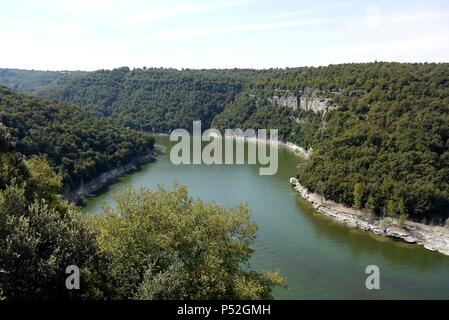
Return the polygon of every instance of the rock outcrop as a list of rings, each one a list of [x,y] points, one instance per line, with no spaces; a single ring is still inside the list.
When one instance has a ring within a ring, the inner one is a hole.
[[[304,96],[300,97],[300,108],[306,111],[312,111],[316,113],[321,112],[325,113],[332,109],[331,102],[332,100],[328,98],[324,98],[317,96],[312,95],[310,96]]]
[[[316,113],[324,113],[336,108],[336,106],[332,104],[332,99],[323,96],[326,94],[339,94],[339,92],[326,92],[311,88],[306,88],[306,89],[297,91],[297,92],[289,90],[277,90],[279,93],[268,100],[280,107],[285,107],[290,108],[294,110],[302,109],[306,111],[312,111]]]
[[[78,202],[85,197],[91,195],[102,188],[112,183],[119,177],[127,173],[137,170],[138,166],[142,164],[154,161],[156,158],[157,152],[153,152],[153,153],[146,155],[134,158],[128,163],[124,165],[101,174],[97,177],[93,179],[86,183],[80,183],[82,184],[74,189],[65,188],[64,192],[64,196],[68,201]]]
[[[311,148],[307,150],[297,145],[290,142],[279,142],[279,145],[287,148],[298,154],[302,157],[306,159],[310,157],[313,151],[313,149]]]
[[[290,108],[294,110],[297,110],[299,105],[299,100],[298,96],[293,95],[289,95],[277,96],[278,95],[274,96],[269,100],[273,103],[281,107],[285,107]]]
[[[428,250],[439,252],[449,256],[449,228],[441,226],[434,226],[408,221],[401,225],[394,219],[390,218],[380,219],[368,211],[355,210],[325,199],[316,193],[312,193],[302,186],[296,178],[291,178],[290,183],[304,199],[308,201],[316,211],[326,215],[334,220],[347,226],[365,231],[369,231],[381,236],[385,236],[410,243],[421,245]]]

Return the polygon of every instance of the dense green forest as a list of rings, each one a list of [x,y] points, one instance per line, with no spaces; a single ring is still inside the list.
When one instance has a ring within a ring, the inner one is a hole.
[[[298,171],[300,182],[310,189],[340,203],[358,208],[370,208],[379,215],[401,216],[419,220],[441,220],[448,217],[449,199],[449,64],[410,64],[377,62],[366,64],[347,64],[322,67],[258,70],[229,70],[117,69],[110,71],[103,70],[54,80],[48,86],[31,89],[41,96],[72,102],[95,114],[110,118],[119,125],[149,131],[167,131],[176,127],[190,128],[192,120],[202,119],[204,129],[210,126],[218,128],[278,128],[281,138],[313,150],[311,158],[301,164]],[[278,91],[287,91],[297,95],[306,88],[317,90],[322,97],[330,98],[337,109],[324,113],[281,107],[269,101]],[[0,82],[5,83],[5,78],[0,77]]]
[[[204,71],[185,70],[181,72],[173,69],[135,69],[121,68],[113,70],[103,70],[87,74],[85,77],[76,77],[70,81],[60,80],[46,90],[41,90],[39,94],[44,97],[73,103],[84,108],[95,115],[108,117],[121,126],[145,131],[168,132],[177,128],[191,128],[192,121],[200,119],[205,127],[209,127],[214,117],[223,111],[225,107],[233,101],[243,88],[243,82],[237,78],[229,76],[225,73],[219,73]]]
[[[78,108],[60,102],[44,100],[26,95],[14,93],[5,87],[0,87],[0,122],[8,128],[18,152],[28,157],[35,155],[46,158],[55,171],[61,175],[64,184],[72,187],[78,185],[83,181],[87,181],[106,171],[129,162],[132,158],[150,153],[154,147],[154,139],[148,134],[118,127],[109,120],[97,118]]]
[[[65,201],[60,194],[62,184],[61,177],[55,173],[46,161],[35,156],[27,159],[15,149],[13,136],[9,129],[1,124],[0,132],[0,299],[231,299],[271,299],[272,287],[283,284],[283,279],[275,272],[260,273],[251,269],[248,262],[252,254],[251,247],[255,238],[256,226],[251,221],[248,208],[244,206],[227,209],[192,199],[184,187],[176,187],[172,190],[159,189],[155,191],[130,189],[118,196],[116,209],[106,208],[100,216],[83,216],[79,208]],[[66,290],[66,267],[76,265],[80,271],[80,290]]]
[[[62,80],[67,81],[73,77],[86,75],[88,72],[74,71],[44,71],[32,70],[10,69],[0,69],[0,84],[8,87],[17,92],[24,92],[32,94],[37,94],[50,86],[54,85],[55,81]]]
[[[320,138],[315,142],[313,156],[300,167],[298,177],[306,187],[340,203],[358,208],[368,208],[380,215],[400,216],[423,220],[440,222],[449,216],[449,64],[399,64],[375,63],[367,65],[351,65],[333,66],[312,71],[310,76],[305,79],[305,84],[327,89],[338,88],[344,92],[336,97],[336,102],[341,108],[329,114],[321,131]]]

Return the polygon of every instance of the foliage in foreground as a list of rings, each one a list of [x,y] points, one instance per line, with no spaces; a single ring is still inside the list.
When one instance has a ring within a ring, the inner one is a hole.
[[[251,246],[255,239],[256,225],[250,221],[250,213],[246,206],[230,209],[225,209],[213,203],[205,203],[198,199],[194,200],[190,197],[185,187],[176,186],[172,192],[160,187],[155,191],[144,189],[138,190],[128,189],[116,197],[117,209],[105,208],[102,216],[90,218],[99,231],[98,240],[101,252],[107,257],[109,282],[113,287],[114,295],[120,298],[132,297],[143,299],[270,299],[273,286],[282,284],[282,278],[275,273],[257,273],[251,269],[248,262],[252,253]]]
[[[0,291],[6,299],[26,299],[69,298],[72,294],[65,287],[65,268],[70,265],[76,264],[86,276],[83,280],[84,291],[79,296],[84,296],[90,289],[90,277],[96,265],[98,256],[95,234],[80,213],[79,209],[65,202],[59,194],[61,186],[61,178],[54,174],[48,163],[36,158],[24,162],[9,143],[2,126],[0,149],[0,269]]]
[[[185,187],[177,187],[172,191],[161,189],[153,192],[145,189],[135,191],[130,189],[117,196],[117,209],[106,208],[101,216],[84,217],[78,208],[64,201],[60,195],[61,178],[53,172],[48,163],[36,157],[24,161],[21,155],[15,151],[5,127],[0,128],[0,296],[9,299],[224,299],[270,299],[272,288],[283,283],[281,277],[275,273],[259,273],[252,270],[248,263],[252,253],[251,246],[255,238],[256,226],[251,222],[248,208],[243,206],[233,209],[227,209],[190,198]],[[81,273],[81,290],[70,291],[65,288],[66,268],[69,264],[79,266]]]

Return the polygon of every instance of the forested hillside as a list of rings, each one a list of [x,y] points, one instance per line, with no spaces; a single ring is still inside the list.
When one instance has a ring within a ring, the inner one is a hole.
[[[78,108],[60,102],[44,100],[26,95],[14,93],[5,87],[0,87],[0,123],[7,127],[17,151],[28,157],[36,155],[46,158],[57,173],[63,177],[64,184],[74,186],[87,181],[106,171],[119,166],[127,162],[132,158],[150,153],[154,146],[154,139],[145,133],[120,128],[107,119],[97,118]]]
[[[76,71],[45,71],[13,69],[0,69],[0,85],[4,85],[17,92],[26,92],[32,94],[36,94],[41,91],[45,90],[59,80],[67,81],[73,77],[86,75],[88,72]]]
[[[170,69],[136,69],[120,68],[113,70],[103,70],[90,73],[83,77],[77,77],[70,81],[60,80],[46,90],[40,91],[39,95],[45,97],[73,103],[84,108],[95,115],[108,117],[121,126],[147,131],[168,132],[179,127],[191,129],[192,121],[200,119],[205,127],[209,127],[214,117],[223,111],[226,106],[231,103],[242,90],[245,83],[238,77],[231,76],[223,72],[187,70],[181,71]]]
[[[312,85],[324,88],[340,88],[344,92],[335,99],[340,108],[329,115],[321,132],[321,137],[314,147],[313,156],[301,166],[298,176],[300,180],[306,187],[340,203],[358,208],[368,207],[379,214],[400,217],[440,221],[448,217],[449,195],[449,64],[393,64],[377,63],[368,65],[355,65],[333,66],[313,71],[305,81],[306,85]]]
[[[192,120],[202,119],[204,129],[211,125],[217,128],[278,128],[281,138],[314,150],[312,157],[301,165],[298,175],[300,180],[306,187],[340,203],[358,208],[368,207],[380,215],[440,220],[448,216],[449,198],[449,64],[377,63],[333,65],[327,67],[259,70],[223,70],[121,69],[94,72],[68,79],[60,79],[39,90],[39,95],[72,102],[98,115],[104,116],[123,126],[150,131],[166,131],[179,127],[190,128]],[[299,99],[307,90],[316,92],[323,99],[330,99],[333,108],[326,112],[316,112],[304,109],[300,103],[295,109],[273,103],[275,96],[289,95]]]

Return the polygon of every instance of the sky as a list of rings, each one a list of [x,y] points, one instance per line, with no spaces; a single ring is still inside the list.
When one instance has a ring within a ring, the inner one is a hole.
[[[86,70],[109,69],[124,66],[132,68],[151,67],[192,68],[277,68],[324,65],[353,62],[392,61],[407,62],[449,62],[449,0],[348,1],[258,0],[78,0],[0,0],[0,67],[42,70]]]

